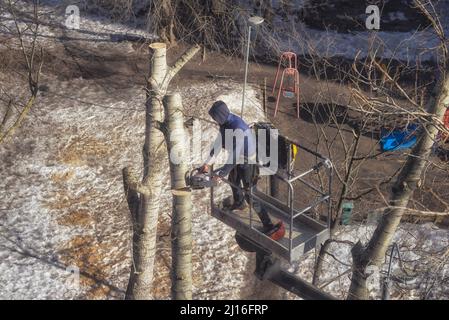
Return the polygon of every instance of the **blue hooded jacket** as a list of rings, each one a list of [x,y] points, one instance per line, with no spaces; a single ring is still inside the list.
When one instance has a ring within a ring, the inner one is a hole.
[[[235,133],[235,130],[241,130],[243,133],[243,137],[244,141],[236,141],[238,137],[233,138],[232,146],[232,150],[226,150],[233,156],[231,162],[228,158],[228,162],[222,167],[214,171],[214,172],[223,177],[229,174],[229,172],[240,162],[237,162],[243,158],[246,163],[248,159],[255,159],[256,151],[256,144],[254,135],[246,122],[238,116],[230,112],[226,104],[222,101],[216,101],[209,111],[210,116],[220,125],[220,134],[217,138],[219,139],[221,134],[221,148],[224,149],[231,147],[226,145],[226,131],[231,130],[227,135]],[[214,148],[211,149],[210,156],[214,156]]]

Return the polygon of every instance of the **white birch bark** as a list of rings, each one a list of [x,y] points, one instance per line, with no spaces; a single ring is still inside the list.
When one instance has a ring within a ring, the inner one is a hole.
[[[172,295],[172,299],[179,300],[192,299],[192,224],[191,222],[192,214],[191,191],[181,191],[186,188],[185,175],[189,168],[188,165],[190,158],[188,139],[188,134],[184,126],[183,109],[181,97],[178,93],[166,96],[164,100],[165,116],[165,136],[170,162],[171,185],[173,196],[172,223],[171,237],[172,251],[172,267],[171,274],[172,284],[171,289]]]
[[[145,143],[143,150],[143,177],[142,182],[137,182],[138,180],[128,167],[123,170],[124,185],[133,223],[133,258],[130,277],[126,294],[126,299],[151,299],[154,263],[154,258],[156,251],[156,241],[158,217],[159,215],[163,173],[168,164],[166,162],[166,151],[164,147],[164,136],[160,129],[163,119],[163,108],[162,101],[171,80],[184,65],[199,51],[200,47],[195,46],[188,50],[170,69],[167,65],[166,48],[165,43],[154,43],[149,46],[152,53],[150,75],[147,86],[146,117]]]

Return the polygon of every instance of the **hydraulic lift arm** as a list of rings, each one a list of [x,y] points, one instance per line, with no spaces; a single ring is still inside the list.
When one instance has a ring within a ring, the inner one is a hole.
[[[269,255],[264,255],[264,253],[256,252],[256,255],[261,255],[263,256],[255,260],[262,260],[262,262],[256,266],[256,275],[259,279],[268,280],[288,291],[289,291],[306,300],[337,300],[336,298],[326,293],[315,286],[305,281],[293,274],[283,269],[279,265],[279,260]]]
[[[300,278],[284,269],[280,265],[280,260],[272,256],[271,254],[254,242],[245,237],[240,234],[236,233],[236,241],[243,250],[256,253],[256,266],[255,275],[261,280],[268,280],[288,291],[289,291],[306,300],[338,300],[333,296],[326,293],[315,286]]]

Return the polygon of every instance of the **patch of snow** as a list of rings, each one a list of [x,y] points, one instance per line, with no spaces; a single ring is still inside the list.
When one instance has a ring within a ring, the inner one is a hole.
[[[305,5],[303,0],[292,2],[292,13],[285,18],[277,15],[269,27],[265,23],[257,28],[257,45],[255,49],[259,55],[269,55],[277,59],[281,52],[292,51],[300,55],[309,56],[309,55],[327,58],[340,57],[352,60],[357,56],[361,59],[375,52],[377,57],[387,59],[393,59],[411,63],[417,62],[436,61],[436,48],[439,44],[439,39],[432,30],[427,29],[422,31],[398,32],[387,31],[377,30],[358,31],[349,33],[341,33],[330,30],[319,30],[309,27],[297,19],[297,12]],[[449,19],[447,15],[441,14],[440,19],[445,33],[449,33]],[[251,12],[254,3],[241,0],[240,5]],[[441,1],[437,6],[440,12],[447,12],[449,4]],[[391,13],[389,17],[400,21],[405,18],[403,13],[397,11],[392,17]],[[275,11],[281,9],[281,3],[276,1],[272,4]],[[242,29],[245,24],[241,22]]]
[[[449,269],[449,259],[447,251],[449,247],[449,231],[437,227],[432,224],[416,225],[417,224],[402,223],[395,235],[393,241],[399,245],[402,262],[409,272],[414,275],[414,283],[419,285],[405,286],[393,282],[391,293],[392,299],[398,298],[403,299],[423,299],[426,290],[432,289],[428,298],[433,299],[448,299],[448,286],[443,280]],[[324,291],[345,300],[350,283],[352,258],[351,253],[351,245],[340,243],[332,243],[328,252],[334,256],[326,256],[320,283]],[[366,244],[375,228],[373,224],[363,224],[359,225],[341,226],[335,238],[355,243],[359,240]],[[312,251],[295,264],[298,275],[309,281],[312,280],[315,257]],[[380,273],[374,279],[369,289],[371,299],[381,299],[381,293],[382,283],[388,268],[390,250],[388,250],[386,262],[379,269]],[[402,274],[396,254],[393,260],[393,274]],[[429,283],[430,279],[439,279],[434,284]]]
[[[130,236],[129,214],[123,192],[121,169],[126,166],[140,167],[144,128],[144,93],[139,86],[125,89],[112,95],[92,80],[75,79],[65,82],[49,75],[45,81],[51,89],[45,96],[41,96],[28,121],[17,133],[10,143],[0,146],[0,151],[5,157],[0,168],[6,178],[0,181],[0,187],[7,192],[0,193],[2,238],[0,256],[5,257],[0,263],[0,283],[5,284],[0,291],[0,297],[6,299],[58,299],[122,297],[128,280],[130,263]],[[196,284],[194,294],[204,298],[239,298],[238,290],[219,290],[225,286],[239,287],[245,280],[244,273],[248,259],[238,248],[234,240],[234,231],[208,215],[208,193],[200,192],[194,196],[197,201],[193,211],[194,252],[199,258],[195,264],[195,273],[203,275],[200,282]],[[240,84],[219,82],[207,87],[191,87],[179,88],[187,113],[204,119],[208,119],[207,108],[217,99],[225,101],[234,112],[240,111],[241,99]],[[250,122],[263,119],[263,113],[255,91],[250,87],[247,91],[248,100],[244,116]],[[112,288],[107,294],[96,296],[91,293],[95,283],[89,283],[83,273],[97,277]],[[202,151],[207,154],[218,128],[204,121]],[[166,182],[161,217],[168,221],[171,210],[171,195]],[[80,268],[82,282],[78,289],[70,287],[72,278],[66,269],[73,266]],[[222,186],[217,198],[224,197],[229,191]],[[168,168],[164,175],[164,181],[168,181]],[[205,293],[205,288],[212,290],[216,293]],[[11,85],[11,91],[21,91]],[[82,221],[76,220],[81,215]]]

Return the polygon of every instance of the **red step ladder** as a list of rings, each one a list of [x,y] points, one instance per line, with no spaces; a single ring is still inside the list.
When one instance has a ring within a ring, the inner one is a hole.
[[[284,65],[288,65],[289,66],[282,71],[275,109],[274,117],[276,117],[279,106],[280,97],[282,92],[283,96],[287,98],[292,98],[296,97],[297,111],[297,117],[299,118],[300,95],[299,82],[299,75],[297,59],[297,55],[292,52],[283,52],[280,57],[275,79],[273,86],[272,94],[274,94],[281,70]]]

